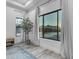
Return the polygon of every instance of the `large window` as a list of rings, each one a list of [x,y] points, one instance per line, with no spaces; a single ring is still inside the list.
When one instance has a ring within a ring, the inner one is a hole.
[[[59,41],[60,40],[61,32],[61,25],[62,15],[62,11],[60,10],[58,10],[56,11],[42,15],[38,18],[40,18],[39,21],[39,37],[42,38],[50,39],[54,40],[58,40]]]
[[[16,36],[20,36],[21,34],[21,30],[22,30],[21,26],[22,18],[20,17],[16,17]]]

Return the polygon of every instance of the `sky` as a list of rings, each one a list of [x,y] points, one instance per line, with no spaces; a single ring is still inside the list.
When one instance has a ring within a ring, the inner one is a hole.
[[[17,25],[21,24],[22,20],[22,18],[16,18],[16,24],[19,24]]]
[[[44,19],[44,24],[45,26],[48,25],[56,26],[57,24],[57,11],[56,13],[48,14],[50,15],[45,15],[44,17],[45,21]]]

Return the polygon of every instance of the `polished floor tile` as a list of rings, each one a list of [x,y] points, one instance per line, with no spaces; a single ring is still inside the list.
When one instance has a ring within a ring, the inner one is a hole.
[[[60,55],[55,53],[52,51],[50,51],[39,46],[29,45],[24,44],[26,43],[19,43],[21,44],[17,44],[12,47],[8,47],[7,50],[7,59],[31,59],[31,57],[34,58],[36,57],[38,59],[63,59]],[[31,56],[27,58],[28,54],[29,56]],[[25,51],[27,52],[24,52]],[[28,53],[28,52],[29,52],[30,53]],[[15,56],[15,57],[14,58],[14,56]]]

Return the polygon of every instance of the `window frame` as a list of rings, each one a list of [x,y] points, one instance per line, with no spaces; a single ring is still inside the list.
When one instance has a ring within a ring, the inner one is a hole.
[[[44,27],[44,16],[47,15],[57,12],[57,40],[55,41],[61,41],[58,39],[59,35],[58,29],[59,21],[59,11],[63,10],[61,9],[60,9],[50,12],[47,13],[39,16],[40,18],[42,15],[43,19],[43,23],[41,24],[43,24],[42,29],[42,35],[44,36],[40,37],[39,35],[39,38],[43,38],[47,39],[49,38],[45,38],[44,35],[44,29],[43,31]],[[49,39],[52,40],[54,39]]]

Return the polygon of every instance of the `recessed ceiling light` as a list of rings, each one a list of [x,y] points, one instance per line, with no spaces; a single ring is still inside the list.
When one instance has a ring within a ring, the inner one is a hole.
[[[29,0],[25,5],[26,6],[30,4],[33,0]]]

